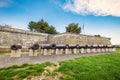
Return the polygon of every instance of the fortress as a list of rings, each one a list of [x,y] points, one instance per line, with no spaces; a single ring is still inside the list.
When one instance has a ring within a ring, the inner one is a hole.
[[[53,43],[58,44],[73,44],[88,45],[111,45],[110,38],[104,37],[97,37],[90,35],[77,34],[65,33],[61,34],[53,35],[42,33],[32,32],[27,30],[23,30],[9,27],[1,26],[0,27],[0,51],[4,49],[2,48],[10,48],[10,46],[14,44],[18,44],[23,46],[23,48],[26,48],[34,44],[34,43],[43,44],[49,44]]]

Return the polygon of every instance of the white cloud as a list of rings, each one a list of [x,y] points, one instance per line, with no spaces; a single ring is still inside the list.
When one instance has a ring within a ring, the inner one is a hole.
[[[0,7],[5,7],[12,3],[13,0],[0,0]]]
[[[119,11],[120,5],[120,0],[67,0],[67,3],[64,4],[63,9],[67,11],[69,11],[79,14],[86,15],[90,14],[102,16],[112,15],[113,16],[120,16],[120,9]]]

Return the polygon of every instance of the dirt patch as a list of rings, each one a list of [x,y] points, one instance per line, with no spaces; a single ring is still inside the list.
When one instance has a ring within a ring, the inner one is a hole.
[[[61,73],[57,72],[54,71],[59,67],[59,64],[54,64],[56,65],[49,66],[45,68],[45,71],[40,75],[42,76],[34,76],[30,79],[33,80],[62,80],[59,78],[63,75]],[[24,80],[25,80],[25,79],[24,78]],[[26,80],[27,80],[27,79],[26,78]]]

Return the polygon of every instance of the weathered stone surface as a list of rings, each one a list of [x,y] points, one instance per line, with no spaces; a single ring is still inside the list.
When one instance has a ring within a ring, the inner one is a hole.
[[[110,38],[102,37],[96,37],[89,35],[77,34],[63,33],[65,34],[52,35],[41,33],[33,32],[25,30],[24,30],[13,28],[2,26],[0,26],[0,50],[2,50],[4,48],[8,47],[14,44],[18,45],[22,45],[23,48],[28,47],[36,43],[40,44],[47,43],[63,44],[73,44],[88,45],[111,45]]]
[[[39,33],[27,31],[28,30],[23,30],[17,29],[6,27],[0,27],[0,46],[10,46],[14,44],[18,44],[24,46],[29,46],[35,43],[44,43],[48,40],[47,39],[48,34]]]
[[[61,34],[53,36],[50,38],[49,37],[49,41],[50,43],[63,44],[75,44],[88,45],[95,45],[93,44],[98,45],[111,45],[110,38],[102,37],[97,37],[89,35],[77,34],[73,34],[67,33],[65,34]]]

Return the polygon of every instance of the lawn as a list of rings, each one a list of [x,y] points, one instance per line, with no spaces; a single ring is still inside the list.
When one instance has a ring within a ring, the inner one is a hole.
[[[60,66],[56,71],[56,72],[60,72],[64,75],[60,77],[61,79],[62,80],[120,80],[120,47],[118,47],[117,49],[116,47],[116,52],[112,54],[107,54],[94,56],[84,57],[76,58],[71,60],[65,61],[63,61],[59,63],[60,65]]]
[[[25,78],[29,78],[28,79],[32,77],[33,76],[37,76],[41,75],[41,74],[44,70],[45,67],[52,65],[52,63],[46,62],[46,63],[31,65],[33,64],[28,64],[18,65],[20,66],[16,65],[6,68],[4,68],[0,69],[0,80],[21,80]]]
[[[116,53],[120,53],[120,47],[117,47],[116,49]]]
[[[1,53],[0,51],[0,55],[8,53],[10,53],[10,51],[2,51]]]
[[[119,54],[115,53],[117,54],[107,54],[94,56],[86,57],[76,58],[72,60],[64,61],[60,62],[60,67],[55,71],[60,72],[65,75],[60,78],[63,80],[120,80],[120,54],[118,53]]]

